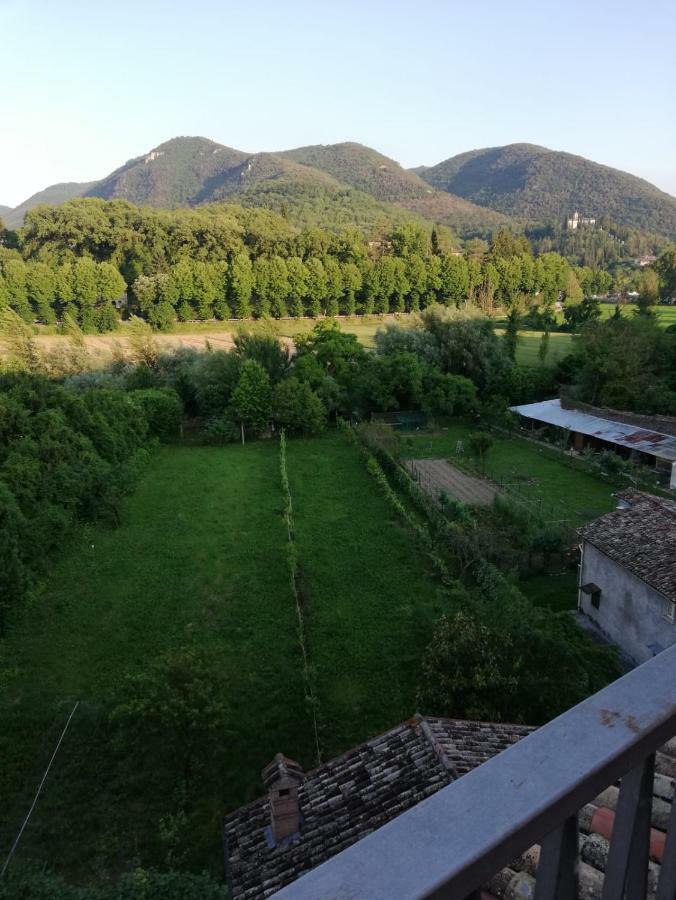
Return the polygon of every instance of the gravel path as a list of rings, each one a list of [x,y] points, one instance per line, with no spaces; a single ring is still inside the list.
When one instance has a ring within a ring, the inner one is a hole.
[[[470,476],[451,465],[445,459],[413,459],[405,461],[405,466],[409,472],[428,495],[438,502],[440,492],[445,491],[448,496],[453,499],[469,505],[490,505],[497,493],[497,489],[490,481]]]

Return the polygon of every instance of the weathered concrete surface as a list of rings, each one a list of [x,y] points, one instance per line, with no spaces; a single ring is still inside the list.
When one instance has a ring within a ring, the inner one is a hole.
[[[599,609],[593,608],[590,595],[580,590],[579,595],[579,608],[609,640],[618,645],[634,663],[640,664],[654,656],[661,648],[665,649],[676,643],[676,624],[665,616],[666,603],[664,597],[645,582],[614,561],[588,541],[583,544],[580,579],[580,586],[594,582],[601,590]]]

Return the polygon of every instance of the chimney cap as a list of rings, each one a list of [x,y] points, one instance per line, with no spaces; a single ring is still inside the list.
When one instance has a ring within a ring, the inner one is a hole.
[[[280,782],[293,782],[300,784],[305,778],[305,774],[299,763],[285,756],[281,753],[277,753],[273,759],[262,771],[261,775],[264,786],[269,789]]]

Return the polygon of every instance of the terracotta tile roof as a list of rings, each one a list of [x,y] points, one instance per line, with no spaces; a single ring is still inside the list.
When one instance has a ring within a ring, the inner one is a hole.
[[[635,490],[627,490],[616,495],[626,505],[597,519],[579,529],[580,536],[672,601],[676,601],[676,501],[667,499]]]
[[[534,729],[524,726],[490,724],[416,716],[412,719],[308,773],[299,790],[300,809],[303,818],[299,839],[271,848],[266,839],[266,827],[271,822],[267,796],[226,816],[224,827],[228,873],[233,900],[248,900],[267,896],[326,860],[512,744]]]
[[[579,812],[580,827],[579,900],[601,897],[611,835],[619,794],[618,786],[610,786]],[[650,839],[650,859],[648,875],[648,897],[654,897],[664,854],[667,828],[676,786],[676,738],[667,744],[656,755]],[[535,886],[540,848],[536,845],[491,879],[482,895],[482,900],[511,900],[516,897],[534,897]]]
[[[504,725],[418,716],[308,773],[299,795],[304,822],[299,840],[270,848],[264,833],[270,818],[266,797],[232,813],[224,820],[228,871],[233,900],[252,900],[270,895],[504,749],[534,730],[526,726]],[[580,811],[579,900],[600,897],[619,792],[617,784],[607,788]],[[649,896],[653,896],[663,858],[672,802],[676,793],[676,737],[656,754],[650,847]],[[536,844],[491,879],[481,892],[482,900],[505,900],[533,896],[540,848]]]

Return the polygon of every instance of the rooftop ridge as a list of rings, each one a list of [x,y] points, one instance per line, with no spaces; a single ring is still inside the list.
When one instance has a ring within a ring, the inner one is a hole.
[[[449,775],[452,781],[456,779],[460,776],[456,767],[448,756],[440,742],[436,739],[429,723],[425,717],[416,713],[416,717],[419,721],[420,730],[431,746],[439,761]]]

